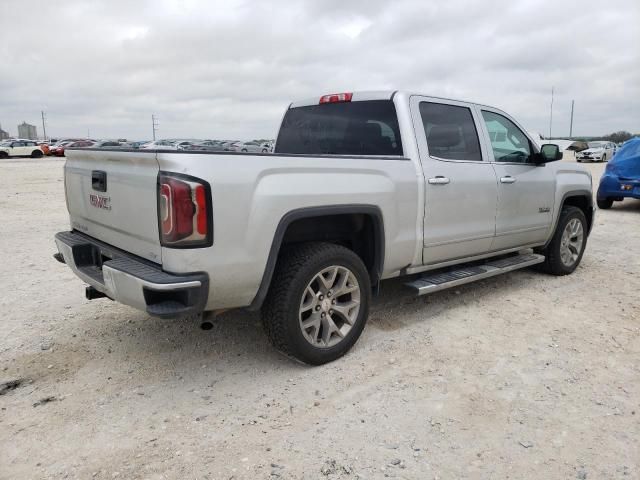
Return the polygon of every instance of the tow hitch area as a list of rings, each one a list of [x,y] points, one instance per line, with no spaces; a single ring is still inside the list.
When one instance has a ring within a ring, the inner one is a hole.
[[[91,300],[101,298],[110,298],[106,294],[96,289],[95,287],[91,286],[87,286],[85,292],[86,299]]]

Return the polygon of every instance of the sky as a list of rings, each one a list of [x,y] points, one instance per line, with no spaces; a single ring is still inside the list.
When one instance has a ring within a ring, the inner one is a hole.
[[[489,2],[462,0],[331,0],[249,1],[227,0],[0,0],[0,125],[16,136],[18,122],[34,123],[42,135],[41,111],[45,110],[47,135],[104,138],[150,139],[152,135],[151,114],[158,116],[158,138],[273,139],[289,102],[329,93],[368,90],[403,90],[488,104],[506,110],[530,131],[549,135],[551,91],[554,87],[552,136],[569,135],[571,100],[575,100],[573,135],[602,135],[620,130],[640,133],[640,0],[566,1],[493,0]]]

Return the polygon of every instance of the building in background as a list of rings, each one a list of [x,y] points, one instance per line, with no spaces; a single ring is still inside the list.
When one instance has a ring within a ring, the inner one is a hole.
[[[7,139],[9,138],[9,134],[8,132],[3,130],[0,124],[0,141],[3,140]]]
[[[37,140],[37,131],[36,126],[28,124],[24,120],[22,124],[18,125],[18,137],[24,139]]]

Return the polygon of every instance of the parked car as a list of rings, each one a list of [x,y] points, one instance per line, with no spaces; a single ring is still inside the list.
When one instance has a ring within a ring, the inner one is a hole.
[[[262,143],[254,141],[246,142],[239,145],[239,149],[241,152],[258,153],[269,153],[269,145],[266,143]]]
[[[176,142],[173,140],[158,140],[142,145],[139,149],[152,150],[177,150]]]
[[[93,148],[109,148],[113,149],[124,148],[124,143],[117,140],[99,140],[93,144]]]
[[[243,142],[237,141],[225,141],[227,142],[223,142],[222,146],[225,151],[240,151],[240,146],[241,146]]]
[[[145,145],[149,143],[149,141],[129,141],[131,142],[127,142],[122,146],[125,148],[138,149]]]
[[[576,159],[578,162],[589,161],[593,161],[606,162],[607,160],[612,158],[615,152],[614,144],[612,142],[600,141],[596,141],[594,142],[588,142],[588,148],[576,153]]]
[[[605,171],[602,175],[597,193],[597,205],[602,209],[607,209],[612,207],[614,201],[621,201],[625,198],[631,198],[640,199],[640,137],[636,137],[626,142],[618,151],[615,156],[607,165]]]
[[[12,140],[7,140],[0,142],[0,158],[27,156],[34,158],[38,158],[43,157],[44,153],[40,146],[35,141],[29,140],[16,139]]]
[[[209,140],[204,141],[196,142],[189,146],[186,150],[193,151],[205,151],[209,152],[216,151],[222,151],[224,150],[220,142]]]
[[[50,153],[49,143],[47,142],[37,142],[37,144],[43,152],[44,155],[49,155]]]
[[[69,140],[67,141],[61,142],[51,148],[50,149],[50,154],[54,156],[58,156],[61,157],[65,155],[65,150],[67,147],[71,147],[73,145],[79,143],[83,141]]]
[[[339,358],[355,344],[367,321],[371,298],[382,280],[402,276],[416,296],[532,266],[554,275],[570,275],[580,263],[593,222],[594,209],[590,174],[584,167],[555,162],[563,157],[557,145],[537,145],[513,118],[496,107],[392,91],[332,94],[292,103],[284,116],[273,155],[244,154],[240,168],[231,168],[225,155],[212,153],[206,163],[195,154],[158,151],[151,154],[70,150],[64,171],[71,230],[56,234],[57,258],[88,284],[86,298],[108,297],[160,317],[175,317],[237,307],[262,311],[262,322],[272,343],[284,353],[309,364],[322,364]]]

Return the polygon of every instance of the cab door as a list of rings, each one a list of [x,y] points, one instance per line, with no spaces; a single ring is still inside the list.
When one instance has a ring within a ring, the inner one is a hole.
[[[410,105],[425,182],[425,213],[423,223],[424,238],[423,249],[423,264],[433,264],[455,260],[489,252],[495,233],[495,219],[497,200],[497,184],[495,174],[479,136],[478,119],[472,105],[460,102],[417,96],[412,96]]]
[[[482,127],[486,138],[491,147],[489,154],[498,182],[498,203],[496,217],[496,233],[491,250],[500,250],[517,247],[524,247],[543,244],[546,240],[551,226],[555,200],[556,182],[555,169],[544,164],[535,164],[532,156],[538,152],[538,148],[517,123],[503,112],[487,107],[477,107],[479,116],[483,118]]]

